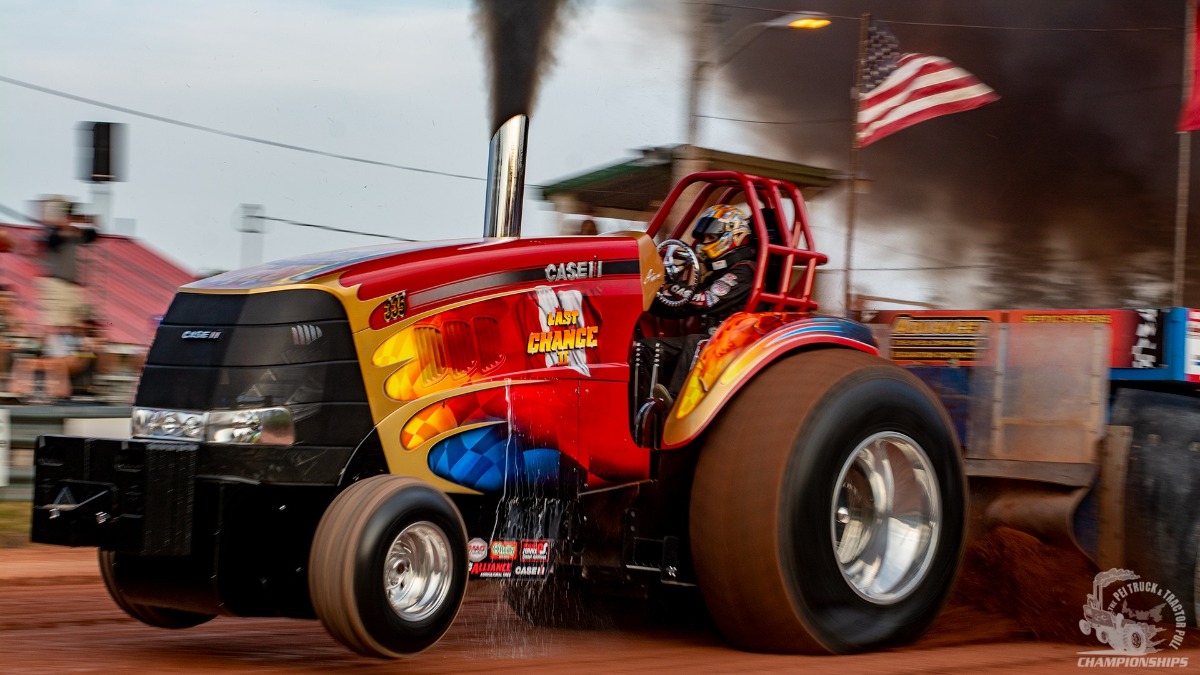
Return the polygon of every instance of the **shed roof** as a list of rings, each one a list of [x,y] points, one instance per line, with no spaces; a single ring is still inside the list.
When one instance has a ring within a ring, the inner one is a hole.
[[[673,145],[642,149],[639,157],[605,166],[543,186],[540,190],[541,198],[555,202],[567,197],[574,208],[596,212],[611,210],[634,212],[654,212],[678,179],[682,162],[694,161],[695,170],[731,170],[788,181],[800,188],[805,198],[810,199],[845,178],[841,172],[807,165],[684,145]]]
[[[107,339],[112,342],[145,346],[150,344],[161,316],[166,310],[178,287],[196,280],[196,275],[132,237],[111,234],[100,234],[94,243],[81,247],[80,262],[83,276],[85,301],[91,313],[104,327]],[[35,279],[43,274],[40,256],[43,227],[0,223],[0,231],[13,243],[10,252],[0,252],[0,283],[8,287],[17,297],[17,318],[23,322],[37,324],[38,293]]]

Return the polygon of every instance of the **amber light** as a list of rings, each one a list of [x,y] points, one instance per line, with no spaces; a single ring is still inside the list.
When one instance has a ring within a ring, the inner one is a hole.
[[[818,29],[830,25],[831,21],[826,18],[810,17],[806,17],[791,21],[786,25],[790,28],[807,29]]]

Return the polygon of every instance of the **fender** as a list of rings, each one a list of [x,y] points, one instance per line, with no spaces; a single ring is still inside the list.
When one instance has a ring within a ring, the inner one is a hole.
[[[818,347],[850,348],[876,355],[880,354],[869,329],[861,324],[837,317],[816,317],[802,313],[767,312],[763,313],[738,313],[726,320],[701,351],[664,425],[662,445],[664,449],[678,448],[696,439],[716,417],[726,404],[756,373],[787,354],[803,349]]]

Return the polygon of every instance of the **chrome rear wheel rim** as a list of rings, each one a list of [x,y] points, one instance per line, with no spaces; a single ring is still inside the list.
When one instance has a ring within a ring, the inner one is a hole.
[[[858,595],[869,602],[880,605],[892,604],[908,596],[926,576],[936,550],[941,520],[940,494],[932,463],[922,447],[909,436],[892,430],[872,435],[860,443],[845,461],[837,478],[831,506],[830,525],[833,550],[843,578]]]

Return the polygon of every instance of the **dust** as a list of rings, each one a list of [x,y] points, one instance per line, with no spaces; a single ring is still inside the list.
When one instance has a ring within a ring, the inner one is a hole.
[[[1046,544],[1031,535],[1009,528],[1000,527],[993,530],[968,547],[959,581],[949,608],[969,606],[1009,620],[1032,639],[1079,644],[1094,644],[1094,639],[1083,635],[1078,626],[1086,599],[1091,590],[1092,579],[1099,570],[1083,553]]]

